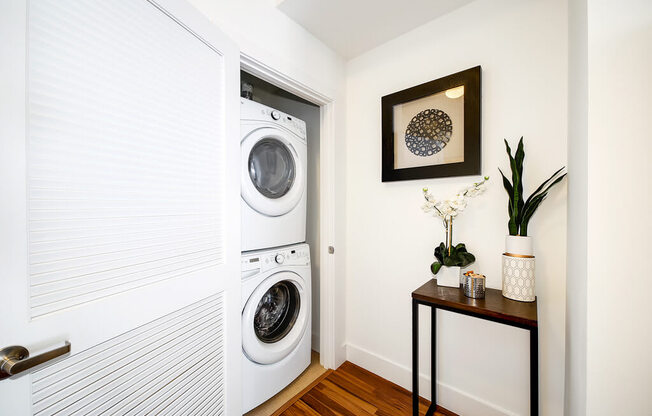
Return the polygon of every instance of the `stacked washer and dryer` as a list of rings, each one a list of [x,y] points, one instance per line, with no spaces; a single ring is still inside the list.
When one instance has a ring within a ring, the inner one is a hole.
[[[241,192],[242,202],[242,343],[243,391],[243,411],[247,412],[270,398],[289,384],[309,366],[311,351],[311,273],[309,248],[306,242],[306,223],[307,143],[305,122],[248,99],[241,99],[241,143],[242,165]]]

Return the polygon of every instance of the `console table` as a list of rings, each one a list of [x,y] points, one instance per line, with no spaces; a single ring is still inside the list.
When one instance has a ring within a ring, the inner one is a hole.
[[[431,404],[426,414],[430,416],[434,414],[436,407],[436,313],[437,309],[445,310],[528,330],[530,335],[530,415],[538,416],[538,340],[537,307],[536,301],[528,303],[514,301],[503,297],[500,290],[492,289],[486,289],[486,297],[482,299],[475,299],[466,297],[461,288],[456,288],[437,286],[436,279],[432,279],[412,293],[412,382],[413,416],[419,416],[419,405],[418,324],[418,305],[425,305],[431,307]]]

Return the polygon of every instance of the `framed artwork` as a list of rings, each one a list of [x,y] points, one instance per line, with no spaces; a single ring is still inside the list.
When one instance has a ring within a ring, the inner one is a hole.
[[[472,68],[382,97],[382,182],[481,174],[480,100],[481,92],[481,66]]]

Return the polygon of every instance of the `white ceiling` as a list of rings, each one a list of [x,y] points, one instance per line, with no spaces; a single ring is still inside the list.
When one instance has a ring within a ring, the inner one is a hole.
[[[283,12],[345,58],[352,58],[436,18],[473,1],[472,0],[314,0],[278,0],[277,7]]]

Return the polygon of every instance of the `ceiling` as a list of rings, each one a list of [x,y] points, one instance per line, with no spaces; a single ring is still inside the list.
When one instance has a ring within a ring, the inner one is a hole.
[[[345,58],[352,58],[436,18],[473,1],[473,0],[354,0],[278,0],[277,8],[283,12]]]

